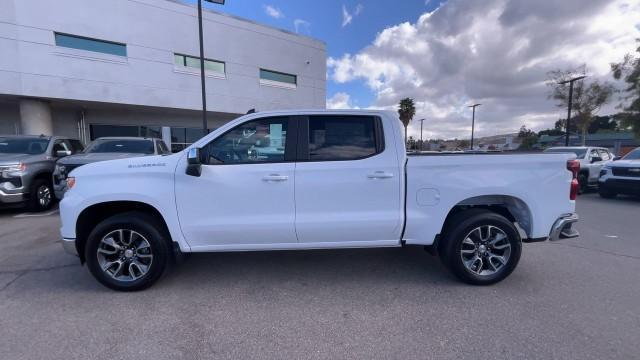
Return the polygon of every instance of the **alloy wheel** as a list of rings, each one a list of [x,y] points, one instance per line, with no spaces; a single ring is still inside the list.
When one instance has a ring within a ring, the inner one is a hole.
[[[147,274],[153,262],[153,255],[150,243],[143,235],[133,230],[127,229],[117,229],[106,234],[101,240],[98,246],[97,253],[98,263],[102,271],[114,279],[120,281],[130,282],[141,278]]]
[[[476,275],[485,276],[489,276],[493,275],[505,267],[509,260],[511,253],[511,245],[505,232],[496,226],[484,225],[471,230],[465,237],[461,245],[460,252],[463,264],[467,270]]]
[[[51,189],[46,185],[41,185],[37,190],[37,197],[38,203],[41,208],[45,209],[51,204],[52,198]]]

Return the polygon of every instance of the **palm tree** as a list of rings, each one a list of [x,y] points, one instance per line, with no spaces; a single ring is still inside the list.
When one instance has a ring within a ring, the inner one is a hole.
[[[403,124],[405,129],[405,143],[407,138],[407,128],[410,122],[414,116],[416,111],[414,101],[412,98],[405,98],[400,100],[398,112],[399,113],[399,117]]]

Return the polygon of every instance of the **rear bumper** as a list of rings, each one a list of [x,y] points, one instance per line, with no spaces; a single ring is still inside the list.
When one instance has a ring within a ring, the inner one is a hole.
[[[565,239],[574,238],[579,236],[579,232],[572,227],[579,220],[579,216],[575,213],[566,214],[558,218],[553,225],[548,238],[551,241],[555,241]]]

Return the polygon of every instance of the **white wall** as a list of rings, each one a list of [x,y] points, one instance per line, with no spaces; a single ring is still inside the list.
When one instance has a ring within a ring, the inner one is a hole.
[[[173,53],[198,55],[197,21],[195,8],[175,1],[163,0],[0,0],[0,94],[114,103],[197,110],[201,108],[199,76],[175,71]],[[207,99],[209,110],[228,113],[244,113],[251,108],[262,110],[293,108],[324,108],[326,93],[326,50],[323,42],[210,11],[205,11],[205,57],[226,62],[227,79],[207,78]],[[54,31],[118,42],[127,43],[127,58],[58,47],[55,46]],[[259,67],[298,75],[298,87],[294,90],[259,85]]]

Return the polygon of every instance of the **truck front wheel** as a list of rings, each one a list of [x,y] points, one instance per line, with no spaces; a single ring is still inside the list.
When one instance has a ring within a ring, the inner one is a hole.
[[[515,268],[519,261],[522,247],[520,236],[513,223],[501,215],[487,210],[473,209],[456,214],[448,223],[440,250],[442,261],[457,277],[467,283],[475,285],[488,285],[496,283],[507,277]]]
[[[85,248],[85,257],[89,269],[95,278],[104,285],[112,289],[122,291],[135,291],[144,289],[152,285],[163,273],[169,262],[170,254],[168,236],[160,229],[164,228],[152,217],[142,212],[129,212],[110,217],[99,223],[89,235]]]

